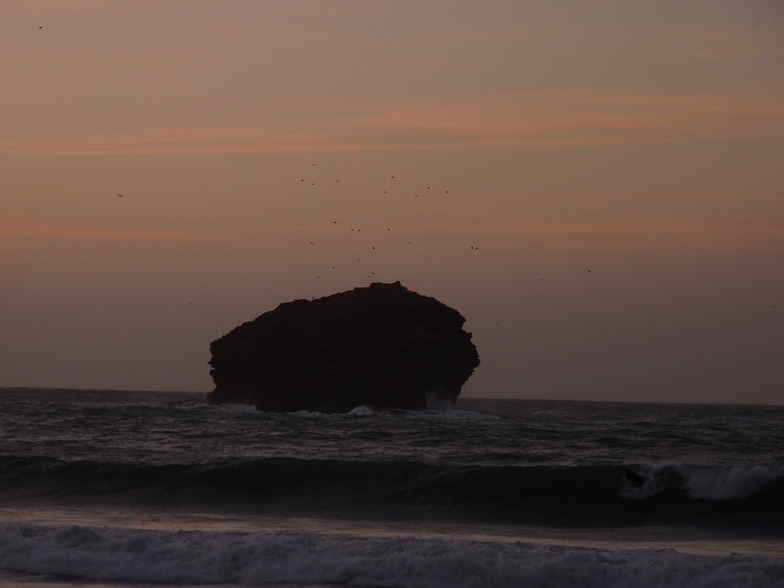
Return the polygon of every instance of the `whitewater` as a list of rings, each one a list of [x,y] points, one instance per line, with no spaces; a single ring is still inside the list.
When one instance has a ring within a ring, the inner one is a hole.
[[[456,406],[438,410],[377,412],[362,407],[342,416],[314,413],[266,414],[241,406],[211,406],[198,394],[68,390],[0,389],[0,585],[18,588],[86,586],[352,586],[689,587],[784,586],[784,407],[610,403],[461,399]]]

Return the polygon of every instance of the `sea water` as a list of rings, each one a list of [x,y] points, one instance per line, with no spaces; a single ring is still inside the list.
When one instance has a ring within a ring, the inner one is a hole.
[[[0,393],[0,586],[65,588],[71,586],[368,586],[442,587],[505,586],[534,587],[784,587],[784,407],[460,399],[456,406],[424,411],[374,411],[360,406],[349,414],[263,413],[246,406],[213,406],[197,394],[68,390],[2,389]]]

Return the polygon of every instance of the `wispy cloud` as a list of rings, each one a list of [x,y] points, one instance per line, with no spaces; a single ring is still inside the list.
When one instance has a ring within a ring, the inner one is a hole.
[[[290,108],[280,115],[280,122],[262,127],[155,129],[133,132],[6,137],[0,140],[0,153],[104,154],[250,153],[364,149],[523,147],[574,147],[605,144],[710,141],[784,137],[784,104],[778,91],[751,91],[728,95],[620,95],[581,91],[494,95],[447,102],[399,103],[357,109],[350,114],[317,107]]]
[[[589,246],[592,241],[598,244],[612,244],[614,248],[635,248],[651,246],[664,247],[721,249],[733,247],[756,248],[784,248],[784,225],[768,224],[755,226],[753,230],[743,226],[692,222],[641,221],[635,222],[575,221],[553,221],[549,222],[524,222],[500,224],[489,229],[503,235],[564,238],[578,238]]]
[[[366,127],[403,135],[415,133],[443,143],[464,146],[576,146],[613,143],[699,141],[781,136],[784,132],[784,105],[773,96],[766,94],[672,96],[638,95],[605,95],[588,92],[502,95],[478,105],[445,104],[440,106],[391,108],[370,114],[364,121]]]
[[[98,227],[75,223],[71,220],[19,215],[0,215],[0,238],[31,239],[73,239],[171,241],[205,241],[222,240],[228,238],[225,234],[210,232],[191,232],[172,229],[158,229],[103,227]]]
[[[17,141],[0,139],[0,153],[29,153],[70,155],[123,154],[231,153],[269,152],[281,152],[312,149],[326,140],[325,136],[311,134],[283,133],[269,133],[262,130],[223,128],[206,128],[202,129],[161,129],[136,132],[126,132],[99,134],[41,136]]]

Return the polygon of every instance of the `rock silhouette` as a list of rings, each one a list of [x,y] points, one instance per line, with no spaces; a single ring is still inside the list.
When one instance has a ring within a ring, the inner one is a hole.
[[[281,304],[275,309],[237,327],[211,344],[211,375],[216,387],[207,397],[211,403],[252,403],[260,410],[274,412],[312,411],[327,412],[347,412],[359,406],[368,406],[375,409],[424,409],[431,403],[447,404],[455,402],[465,382],[479,364],[479,356],[469,334],[462,329],[465,319],[460,313],[435,299],[418,294],[396,283],[378,283],[310,301],[302,299]]]

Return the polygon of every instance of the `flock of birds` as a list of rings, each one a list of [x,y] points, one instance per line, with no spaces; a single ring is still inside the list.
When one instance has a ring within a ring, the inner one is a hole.
[[[370,244],[367,239],[358,239],[348,252],[330,251],[333,256],[332,260],[322,267],[321,271],[316,270],[315,279],[321,279],[328,272],[345,268],[350,260],[352,267],[350,273],[356,276],[356,269],[365,268],[365,275],[369,280],[377,279],[376,271],[367,269],[367,265],[360,263],[368,259],[367,255],[380,250],[386,245],[390,245],[390,249],[400,245],[411,246],[415,243],[410,234],[391,242],[387,236],[397,232],[392,226],[363,225],[345,226],[333,218],[323,225],[332,225],[336,230],[342,229],[359,236],[365,231],[363,236],[372,235],[377,240]],[[419,190],[404,191],[405,182],[398,180],[395,175],[390,175],[386,186],[375,190],[378,197],[397,198],[403,194],[415,199],[423,200],[428,196],[449,196],[449,190],[445,188],[437,188],[433,185],[422,185]],[[346,190],[357,189],[347,187],[347,182],[341,183],[341,179],[332,177],[326,180],[314,169],[318,165],[312,162],[309,172],[301,175],[298,182],[301,186],[307,186],[308,191],[315,189],[321,196],[333,192],[336,186],[340,186],[340,191],[345,194]],[[309,240],[307,246],[314,247],[325,244],[325,241]],[[475,244],[466,244],[468,251],[478,252],[480,248]],[[333,184],[328,190],[317,190],[325,184]],[[126,197],[124,193],[115,193],[115,197],[120,198]],[[384,233],[384,238],[379,235],[380,231]],[[342,254],[343,259],[339,260]]]
[[[435,188],[431,185],[422,185],[420,190],[400,188],[400,185],[393,187],[394,183],[401,184],[395,175],[389,175],[386,185],[375,190],[375,195],[380,197],[395,198],[402,194],[412,198],[423,198],[427,196],[437,194],[445,196],[449,194],[449,190],[445,188]],[[311,173],[299,178],[299,184],[310,189],[315,189],[325,184],[332,184],[331,191],[336,186],[341,184],[341,178],[331,178],[327,180],[313,176],[313,168],[317,167],[317,163],[311,163]],[[355,254],[351,258],[355,264],[362,261],[362,254],[369,252],[377,251],[376,244],[369,244],[365,242],[355,250]],[[362,226],[349,226],[341,227],[339,221],[332,219],[331,224],[336,228],[340,227],[356,234],[362,233]],[[379,227],[375,226],[365,227],[366,233],[376,230],[386,233],[393,233],[392,226]],[[469,251],[479,251],[479,245],[468,244]],[[368,279],[373,279],[377,276],[375,271],[370,271],[366,275]],[[414,241],[404,237],[402,241],[407,245],[413,245]],[[326,270],[337,270],[339,266],[330,264]],[[311,246],[317,246],[316,242],[311,240],[307,242]],[[321,279],[322,273],[317,273],[314,278]]]
[[[348,273],[355,277],[361,268],[368,279],[377,280],[376,271],[368,269],[369,265],[361,263],[369,253],[375,252],[389,245],[389,249],[397,249],[401,244],[410,246],[415,243],[406,236],[400,237],[400,233],[406,231],[397,231],[398,227],[378,225],[344,225],[333,217],[322,226],[332,226],[336,230],[343,230],[358,236],[370,235],[373,241],[364,238],[356,240],[349,248],[347,252],[335,247],[326,247],[326,256],[322,256],[322,260],[327,265],[320,265],[315,274],[315,279],[319,280],[330,272],[335,272],[347,261],[352,266]],[[423,200],[427,196],[440,197],[449,195],[449,190],[444,188],[435,188],[431,185],[422,185],[419,191],[406,188],[408,183],[397,179],[395,175],[390,175],[384,186],[370,191],[370,195],[383,198],[395,198],[406,197]],[[310,172],[299,177],[297,182],[303,189],[301,195],[318,193],[321,197],[335,192],[336,186],[340,186],[339,190],[344,196],[347,191],[351,191],[350,182],[341,182],[340,178],[330,178],[326,180],[312,169],[318,164],[312,163]],[[471,243],[465,243],[466,249],[471,252],[478,252],[481,247]],[[307,246],[316,248],[326,243],[315,240],[307,241]],[[596,357],[588,357],[587,362],[592,365],[599,361]],[[331,185],[330,189],[319,190],[324,184]],[[124,193],[115,193],[116,198],[124,198]],[[339,255],[345,255],[343,261],[336,261]],[[382,262],[378,257],[373,256],[376,263]],[[585,269],[589,275],[593,273],[591,269]],[[495,327],[500,327],[500,322],[495,322]],[[538,281],[543,281],[545,277],[539,277]],[[331,256],[331,262],[324,261]],[[395,236],[391,241],[387,236]],[[769,308],[776,309],[774,304]],[[213,330],[218,333],[218,329]]]
[[[430,185],[425,185],[418,191],[411,191],[409,195],[414,198],[438,193],[445,196],[449,194],[449,190],[444,188],[435,189]],[[369,245],[365,244],[361,249],[355,249],[352,258],[356,262],[362,262],[362,255],[368,251],[378,251],[375,244]],[[323,184],[323,180],[313,177],[300,177],[299,184],[314,188]],[[377,195],[392,197],[395,192],[390,184],[378,190]],[[350,232],[358,234],[362,233],[362,226],[345,227]],[[469,251],[479,251],[479,246],[471,243],[468,247]],[[365,226],[366,234],[380,227],[370,226]],[[376,271],[369,271],[366,277],[372,279],[376,277]],[[380,230],[390,233],[394,231],[392,226],[387,226]],[[338,220],[332,220],[331,224],[337,229],[341,226]],[[334,178],[334,185],[342,184],[340,178]],[[120,198],[126,197],[124,193],[115,193],[115,197]],[[334,270],[338,269],[338,264],[329,265],[329,269]],[[413,246],[414,241],[406,238],[405,243]],[[396,180],[396,175],[389,175],[390,182]],[[317,246],[316,241],[310,240],[309,246]],[[322,274],[316,274],[315,278],[320,279]],[[312,168],[316,167],[317,163],[311,163]],[[399,191],[396,196],[400,195]]]
[[[445,188],[434,189],[431,185],[420,186],[423,189],[395,192],[390,183],[384,187],[376,190],[376,195],[392,197],[393,192],[397,198],[401,193],[414,198],[419,198],[425,195],[440,194],[445,196],[449,194],[449,190]],[[363,253],[370,251],[377,251],[376,244],[364,244],[353,250],[351,258],[356,263],[361,262]],[[309,188],[315,188],[324,182],[323,178],[317,178],[312,176],[310,177],[300,177],[298,183]],[[361,226],[349,226],[347,230],[358,235],[362,232]],[[468,251],[478,252],[481,248],[475,244],[466,244]],[[331,270],[337,270],[339,266],[334,262],[324,269]],[[376,278],[376,271],[368,271],[366,277],[370,279]],[[325,182],[329,183],[334,179],[334,185],[341,184],[341,180],[337,178],[333,178]],[[338,220],[332,220],[331,224],[337,228],[341,225]],[[366,232],[371,232],[380,227],[366,227]],[[389,182],[396,181],[396,175],[389,175]],[[410,246],[415,243],[411,240],[406,238],[405,243]],[[122,193],[115,193],[115,197],[122,198],[126,195]],[[384,232],[392,232],[392,227],[386,226]],[[311,239],[308,244],[315,247],[317,243]],[[317,273],[314,278],[321,279],[322,273]],[[312,168],[316,167],[317,163],[311,163]],[[540,277],[538,281],[543,281],[544,277]],[[591,274],[591,268],[586,271]]]

